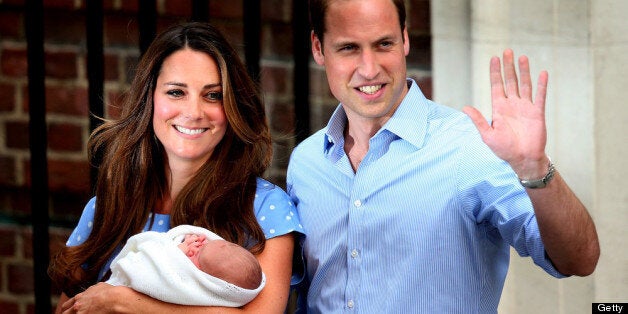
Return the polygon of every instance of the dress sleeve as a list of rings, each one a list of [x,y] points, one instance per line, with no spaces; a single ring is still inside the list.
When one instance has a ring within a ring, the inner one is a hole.
[[[279,187],[262,179],[258,179],[258,185],[254,205],[257,219],[264,232],[266,239],[269,239],[294,232],[296,241],[293,256],[293,272],[291,278],[291,288],[296,289],[304,281],[305,275],[305,262],[302,245],[305,238],[305,232],[302,226],[294,204],[286,192]]]
[[[82,244],[89,236],[93,228],[93,221],[95,213],[95,197],[91,198],[84,208],[84,209],[77,225],[71,234],[66,243],[67,246],[76,246]]]
[[[267,239],[295,232],[300,234],[304,234],[303,228],[294,205],[290,198],[281,188],[262,179],[258,179],[258,185],[254,204],[256,217]]]

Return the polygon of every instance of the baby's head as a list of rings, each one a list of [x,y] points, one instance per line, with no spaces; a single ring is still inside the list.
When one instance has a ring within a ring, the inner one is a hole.
[[[260,286],[262,279],[262,269],[254,255],[239,245],[223,240],[210,240],[200,249],[198,257],[198,267],[203,271],[216,277],[240,287],[247,289],[255,289]]]
[[[186,237],[183,242],[179,246],[196,266],[202,271],[210,275],[245,289],[255,289],[260,286],[262,279],[262,271],[258,261],[253,254],[239,245],[223,240],[208,240],[203,236],[192,235]]]

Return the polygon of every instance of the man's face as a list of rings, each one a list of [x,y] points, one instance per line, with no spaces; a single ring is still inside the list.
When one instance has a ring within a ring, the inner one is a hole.
[[[350,119],[364,119],[380,121],[382,125],[394,112],[407,92],[405,58],[409,52],[409,43],[406,29],[401,31],[396,9],[391,0],[345,0],[341,1],[331,1],[325,18],[326,30],[322,44],[313,33],[311,37],[313,56],[317,63],[325,67],[329,85],[332,93],[343,105]]]

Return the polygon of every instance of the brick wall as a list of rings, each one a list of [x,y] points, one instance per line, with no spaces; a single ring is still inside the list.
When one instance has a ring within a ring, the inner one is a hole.
[[[45,0],[44,4],[47,128],[51,229],[51,255],[61,247],[89,197],[89,168],[86,158],[86,145],[89,129],[87,95],[85,11],[85,0]],[[27,50],[24,26],[24,0],[0,0],[0,308],[2,313],[32,313],[34,309],[32,259],[32,233],[29,219],[31,211],[29,137],[28,124]],[[291,0],[262,0],[261,55],[261,81],[275,142],[274,160],[268,174],[272,180],[283,186],[289,153],[294,145],[293,135],[292,62],[291,26]],[[115,108],[117,97],[128,87],[139,53],[137,1],[105,0],[104,42],[105,72],[104,92],[106,117],[115,117],[117,112]],[[408,60],[410,75],[418,80],[427,96],[431,95],[431,57],[428,0],[407,0],[411,50]],[[210,0],[210,21],[221,29],[237,48],[242,49],[242,0]],[[311,126],[313,130],[324,126],[331,112],[337,104],[329,92],[323,71],[312,63],[310,77]],[[157,0],[158,18],[158,31],[175,22],[185,20],[190,16],[191,1]],[[53,306],[59,293],[53,286],[52,296]]]

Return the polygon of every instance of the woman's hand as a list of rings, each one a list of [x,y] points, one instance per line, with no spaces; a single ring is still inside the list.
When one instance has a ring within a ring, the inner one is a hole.
[[[118,288],[119,289],[123,287],[116,287],[102,282],[88,288],[88,289],[83,292],[76,295],[65,302],[61,306],[61,313],[65,314],[82,313],[107,313],[120,312],[114,310],[114,304],[112,301],[116,296]]]

